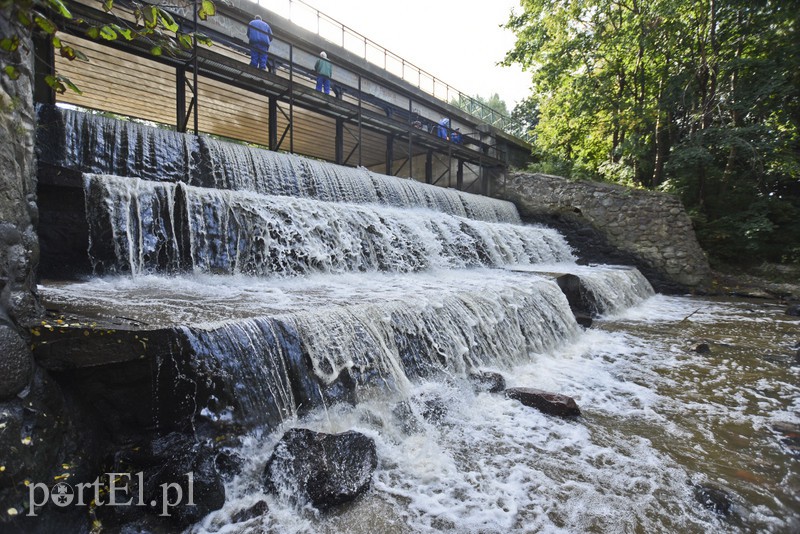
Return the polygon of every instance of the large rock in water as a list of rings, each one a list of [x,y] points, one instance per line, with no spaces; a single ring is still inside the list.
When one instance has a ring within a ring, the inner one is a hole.
[[[565,417],[577,416],[581,415],[580,409],[574,399],[564,395],[553,393],[531,388],[510,388],[506,390],[506,397],[517,400],[527,406],[535,408],[547,414]]]
[[[372,439],[360,433],[353,431],[337,434],[318,433],[308,429],[289,429],[280,440],[265,467],[265,484],[268,490],[288,495],[292,500],[309,502],[318,509],[323,510],[351,501],[368,489],[377,461],[376,447]]]

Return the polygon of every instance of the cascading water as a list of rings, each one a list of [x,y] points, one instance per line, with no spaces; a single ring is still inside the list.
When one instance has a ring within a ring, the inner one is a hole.
[[[83,171],[91,259],[98,275],[82,281],[41,286],[41,297],[54,308],[79,310],[93,318],[122,317],[143,329],[172,331],[182,354],[157,354],[159,370],[174,366],[195,396],[187,416],[194,429],[211,425],[237,435],[237,451],[245,461],[241,473],[227,482],[225,506],[190,529],[195,532],[692,532],[754,530],[777,532],[795,530],[798,476],[780,469],[729,486],[752,505],[739,504],[735,522],[716,518],[692,499],[690,482],[730,479],[716,464],[735,460],[752,471],[787,458],[778,441],[761,440],[749,455],[732,452],[714,430],[729,423],[719,398],[707,405],[691,393],[702,386],[699,373],[717,370],[706,358],[674,342],[689,328],[701,337],[713,321],[760,321],[727,304],[659,297],[636,269],[578,265],[561,235],[547,228],[522,224],[513,204],[373,173],[67,111],[60,120],[70,142],[49,161]],[[281,431],[294,425],[335,433],[354,428],[375,439],[380,460],[371,490],[351,506],[323,515],[264,489],[259,477]],[[754,429],[796,419],[798,387],[778,371],[735,353],[718,368],[743,385],[734,410],[737,425],[750,417]],[[573,395],[585,414],[579,421],[554,420],[501,395],[473,391],[466,379],[477,368],[500,372],[511,386],[530,386]],[[578,275],[600,315],[597,329],[581,330],[554,275]],[[269,504],[266,514],[242,520],[239,515],[261,500]],[[734,327],[720,335],[720,347],[731,346]]]
[[[103,266],[109,271],[127,271],[135,274],[173,269],[181,263],[178,227],[187,229],[190,270],[231,274],[240,273],[255,275],[286,274],[295,275],[313,272],[392,271],[418,271],[430,268],[462,268],[482,265],[497,266],[574,260],[570,250],[557,233],[547,228],[478,221],[429,210],[388,208],[373,204],[360,205],[261,195],[249,192],[210,189],[102,175],[86,175],[87,216],[94,234],[110,235],[113,243],[112,264]],[[100,239],[92,235],[92,250],[100,249]],[[180,196],[182,209],[175,211],[176,196]],[[93,252],[96,264],[99,257],[108,254]]]

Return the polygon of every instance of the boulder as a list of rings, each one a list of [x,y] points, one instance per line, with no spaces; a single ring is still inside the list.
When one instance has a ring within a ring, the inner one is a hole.
[[[309,502],[319,510],[325,510],[353,500],[369,488],[373,473],[377,466],[377,454],[374,440],[360,433],[352,431],[337,434],[318,433],[310,429],[289,429],[277,444],[264,469],[265,485],[268,491],[284,495],[297,504]]]
[[[527,406],[535,408],[546,414],[564,417],[572,417],[581,415],[580,409],[574,399],[565,395],[547,392],[541,390],[530,388],[510,388],[505,391],[507,397],[518,401]]]
[[[468,376],[469,380],[475,390],[481,392],[498,393],[505,390],[506,384],[504,377],[500,373],[484,371],[473,371]]]
[[[571,274],[561,274],[556,279],[557,284],[566,297],[570,307],[574,315],[584,317],[592,317],[596,316],[602,311],[602,307],[595,295],[583,282],[578,275]]]
[[[430,423],[441,423],[445,418],[449,410],[447,405],[444,399],[438,396],[430,396],[432,397],[419,399],[420,404],[419,407],[423,418]]]
[[[708,343],[700,343],[694,348],[694,352],[698,353],[699,354],[709,354],[712,352]]]
[[[773,430],[782,435],[781,442],[793,456],[800,458],[800,425],[786,422],[778,422],[773,425]]]
[[[147,445],[118,452],[115,459],[115,472],[143,472],[143,488],[138,488],[138,477],[132,477],[132,495],[143,494],[145,502],[150,505],[147,509],[150,514],[157,517],[155,522],[145,518],[146,523],[154,525],[163,523],[160,528],[171,530],[176,526],[187,527],[197,522],[210,512],[222,508],[225,502],[225,490],[222,477],[217,469],[216,461],[218,454],[210,445],[197,441],[193,435],[177,432],[173,432],[155,439]],[[133,525],[142,520],[140,510],[136,507],[114,506],[102,506],[97,508],[98,517],[108,526]],[[165,509],[164,500],[164,488],[169,488],[168,498],[173,505]]]
[[[392,415],[399,429],[406,434],[417,434],[423,432],[424,428],[421,421],[416,415],[409,402],[405,401],[395,405],[392,411]]]
[[[713,485],[703,484],[694,485],[693,491],[695,499],[706,508],[710,510],[716,514],[726,518],[730,517],[732,513],[732,500],[730,494],[726,491]]]
[[[260,500],[248,508],[240,510],[231,516],[231,523],[239,523],[248,521],[254,518],[259,517],[267,513],[269,509],[267,502],[263,500]]]
[[[792,304],[785,310],[785,314],[791,316],[800,316],[800,304]]]

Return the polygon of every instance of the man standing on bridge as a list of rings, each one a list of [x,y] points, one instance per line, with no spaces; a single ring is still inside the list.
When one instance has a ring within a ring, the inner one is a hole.
[[[330,94],[330,85],[332,73],[332,66],[331,62],[327,60],[327,56],[326,52],[322,51],[319,58],[316,63],[314,69],[317,75],[316,88],[317,91],[322,91],[326,94]]]
[[[251,58],[250,65],[263,70],[267,70],[268,59],[267,55],[272,38],[272,31],[269,25],[262,19],[260,15],[256,15],[254,19],[249,23],[247,33],[251,50]]]

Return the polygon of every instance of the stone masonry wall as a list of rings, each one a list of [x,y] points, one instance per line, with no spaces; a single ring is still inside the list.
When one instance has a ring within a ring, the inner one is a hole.
[[[639,190],[610,184],[582,181],[571,181],[560,177],[540,174],[510,173],[504,188],[497,196],[515,203],[524,221],[548,224],[561,230],[582,260],[592,262],[633,264],[639,268],[657,290],[664,292],[703,291],[710,280],[710,268],[706,257],[698,243],[690,220],[678,198],[668,194]]]
[[[13,396],[28,385],[33,362],[26,343],[21,336],[22,326],[28,324],[38,313],[35,295],[35,266],[38,261],[37,215],[35,180],[34,140],[35,120],[32,92],[32,42],[24,38],[18,54],[21,60],[18,66],[21,75],[16,81],[0,73],[0,166],[0,348],[0,400]],[[5,16],[0,16],[0,35],[15,34]]]

